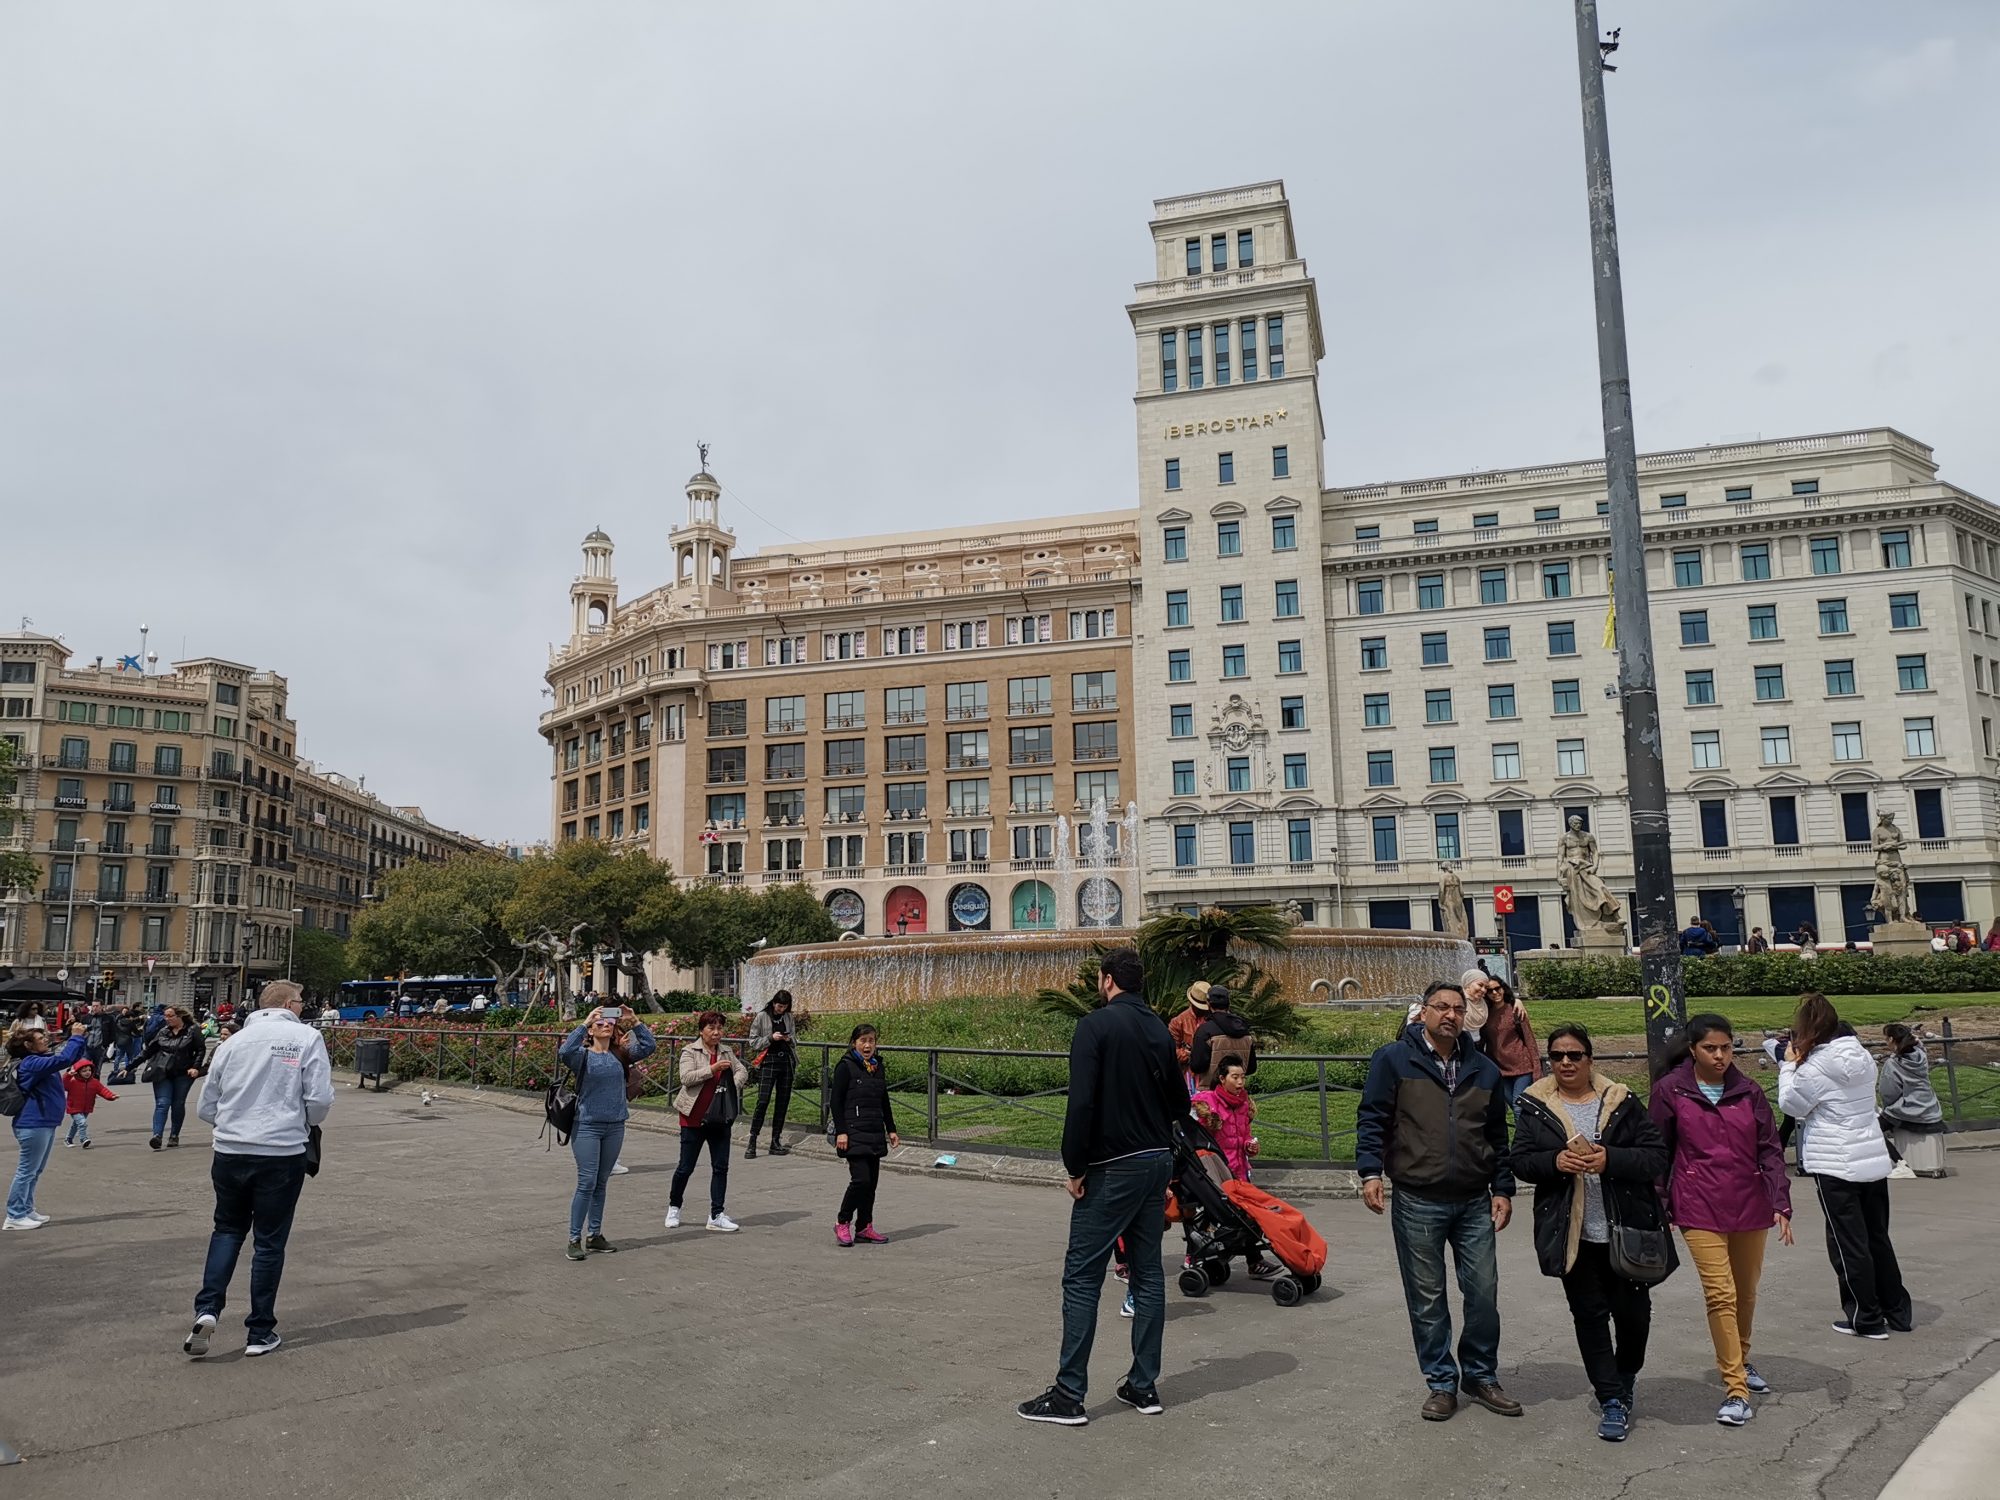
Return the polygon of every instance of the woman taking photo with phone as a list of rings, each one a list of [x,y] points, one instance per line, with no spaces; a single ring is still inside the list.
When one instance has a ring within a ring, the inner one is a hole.
[[[1772,1110],[1763,1090],[1734,1065],[1734,1031],[1727,1019],[1712,1013],[1693,1016],[1687,1023],[1691,1057],[1662,1076],[1653,1088],[1649,1113],[1672,1157],[1661,1195],[1669,1222],[1679,1226],[1701,1280],[1712,1342],[1727,1394],[1716,1416],[1722,1425],[1741,1426],[1756,1415],[1747,1398],[1771,1389],[1749,1361],[1756,1298],[1768,1233],[1775,1226],[1784,1245],[1793,1244],[1789,1190]]]
[[[140,1051],[138,1061],[145,1064],[141,1076],[154,1090],[154,1109],[149,1146],[156,1151],[162,1148],[162,1134],[166,1132],[165,1146],[177,1148],[186,1113],[188,1094],[203,1070],[208,1042],[189,1011],[179,1007],[168,1007],[164,1013],[164,1023]]]
[[[1886,1341],[1890,1330],[1912,1331],[1912,1306],[1889,1235],[1890,1202],[1887,1180],[1893,1167],[1876,1110],[1876,1070],[1870,1055],[1822,992],[1805,992],[1795,1014],[1791,1038],[1780,1062],[1778,1093],[1780,1109],[1800,1123],[1799,1165],[1815,1180],[1825,1220],[1828,1252],[1836,1278],[1844,1317],[1831,1325],[1835,1333]]]
[[[570,1141],[579,1177],[571,1200],[566,1258],[582,1261],[588,1253],[615,1253],[617,1248],[602,1235],[608,1184],[624,1138],[629,1112],[628,1068],[657,1050],[654,1035],[623,1006],[597,1009],[565,1039],[558,1052],[559,1061],[576,1075],[577,1111]]]
[[[1518,1178],[1534,1184],[1534,1244],[1543,1273],[1561,1279],[1573,1318],[1579,1350],[1600,1409],[1599,1437],[1622,1442],[1629,1435],[1636,1379],[1643,1366],[1650,1327],[1650,1285],[1672,1271],[1672,1240],[1653,1184],[1667,1172],[1670,1158],[1664,1138],[1638,1099],[1625,1086],[1594,1071],[1592,1041],[1584,1026],[1568,1024],[1554,1028],[1546,1044],[1551,1073],[1529,1086],[1521,1100],[1510,1162]],[[1661,1256],[1664,1268],[1648,1281],[1634,1280],[1624,1255],[1631,1242],[1624,1237],[1614,1253],[1613,1236],[1620,1231],[1648,1238],[1644,1248]]]
[[[732,1126],[741,1112],[742,1089],[750,1075],[742,1062],[722,1040],[723,1016],[713,1009],[697,1016],[699,1039],[683,1051],[678,1064],[682,1087],[674,1106],[680,1116],[680,1159],[670,1185],[670,1205],[664,1222],[667,1228],[679,1228],[685,1190],[706,1145],[711,1166],[710,1211],[706,1227],[712,1232],[735,1233],[739,1227],[725,1212]]]
[[[850,1180],[839,1207],[835,1233],[837,1244],[848,1248],[856,1243],[881,1244],[888,1240],[873,1227],[874,1209],[881,1162],[899,1141],[883,1061],[877,1054],[878,1034],[875,1027],[866,1023],[856,1026],[850,1036],[850,1048],[833,1070],[830,1088],[830,1114],[837,1152],[848,1164]]]

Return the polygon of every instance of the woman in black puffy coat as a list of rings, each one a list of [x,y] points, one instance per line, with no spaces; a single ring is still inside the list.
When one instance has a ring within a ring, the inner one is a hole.
[[[830,1085],[830,1114],[837,1152],[848,1164],[850,1181],[839,1208],[835,1241],[844,1248],[857,1242],[879,1244],[888,1242],[873,1226],[875,1199],[881,1163],[889,1149],[899,1144],[884,1063],[877,1053],[878,1033],[874,1026],[863,1023],[852,1031],[849,1050],[834,1067]]]

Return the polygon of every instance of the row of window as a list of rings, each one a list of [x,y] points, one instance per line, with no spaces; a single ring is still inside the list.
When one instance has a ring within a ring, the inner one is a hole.
[[[1017,825],[1008,830],[1012,859],[1019,861],[1054,861],[1057,857],[1060,831],[1051,823]],[[898,830],[881,833],[883,864],[892,867],[920,866],[929,863],[932,834],[927,830]],[[823,841],[823,869],[858,871],[868,869],[867,848],[869,834],[827,835]],[[972,827],[946,830],[942,844],[950,863],[961,864],[989,861],[991,852],[991,829]],[[764,840],[764,870],[768,873],[795,872],[804,870],[805,838],[785,837]],[[708,846],[707,862],[711,873],[728,873],[742,869],[742,845],[725,841]],[[1099,847],[1096,831],[1086,824],[1072,831],[1074,852],[1084,861],[1094,858]],[[1119,856],[1119,824],[1107,825],[1101,847],[1107,861]]]
[[[1241,522],[1233,518],[1216,523],[1216,556],[1222,558],[1243,556]],[[1188,561],[1187,527],[1181,523],[1162,528],[1162,554],[1164,562],[1175,563]],[[1271,517],[1271,545],[1274,552],[1296,551],[1297,547],[1295,515],[1284,513]]]
[[[1282,755],[1282,787],[1286,790],[1302,790],[1311,788],[1307,754],[1291,751]],[[1228,756],[1225,761],[1225,791],[1229,793],[1246,793],[1253,790],[1251,757],[1247,756]],[[1197,795],[1196,761],[1178,760],[1171,763],[1172,795],[1179,797],[1191,797]]]
[[[1234,485],[1237,477],[1235,456],[1232,450],[1217,453],[1217,482],[1221,485]],[[1274,445],[1271,450],[1271,478],[1276,479],[1289,478],[1288,445]],[[1170,492],[1182,489],[1182,462],[1178,456],[1164,460],[1164,488]]]
[[[1246,648],[1239,644],[1228,644],[1221,647],[1221,676],[1225,679],[1239,679],[1249,676]],[[1276,671],[1283,676],[1303,672],[1302,642],[1298,640],[1280,640],[1276,648]],[[1168,682],[1181,683],[1193,681],[1192,652],[1186,648],[1168,651]]]
[[[562,840],[571,842],[579,837],[579,827],[583,838],[591,840],[618,840],[628,836],[628,827],[631,836],[642,836],[650,832],[650,806],[642,803],[628,809],[613,809],[605,814],[586,817],[581,822],[569,821],[562,824]]]
[[[1570,561],[1543,562],[1541,569],[1542,599],[1570,598],[1573,593],[1573,570]],[[1383,614],[1387,609],[1386,579],[1358,579],[1354,585],[1355,610],[1359,615]],[[1420,610],[1442,610],[1447,605],[1446,576],[1443,572],[1416,575],[1416,607]],[[1482,603],[1503,603],[1507,601],[1507,570],[1503,567],[1488,567],[1480,569],[1480,595]]]
[[[1846,598],[1817,600],[1818,632],[1825,637],[1853,634]],[[1923,624],[1920,599],[1917,593],[1899,593],[1888,596],[1889,627],[1893,630],[1918,629]],[[1777,604],[1754,604],[1746,608],[1750,641],[1781,639]],[[1547,656],[1564,657],[1579,654],[1574,620],[1546,622]],[[1483,628],[1483,661],[1495,662],[1514,660],[1513,627],[1496,626]],[[1687,646],[1711,645],[1709,611],[1701,610],[1680,611],[1679,623],[1681,643]],[[1421,662],[1428,667],[1450,663],[1449,631],[1424,632],[1420,637]],[[1363,671],[1385,670],[1391,664],[1387,637],[1362,637],[1359,643]]]
[[[1296,579],[1277,580],[1273,587],[1273,611],[1276,618],[1298,618],[1301,614],[1299,585]],[[1225,624],[1243,622],[1245,618],[1244,587],[1238,584],[1220,585],[1218,600],[1218,621]],[[1168,628],[1183,628],[1192,625],[1188,591],[1184,589],[1166,591],[1166,624]]]
[[[1118,708],[1118,673],[1113,669],[1071,674],[1071,712],[1099,712]],[[1042,675],[1007,680],[1007,711],[1010,718],[1053,714],[1052,676]],[[984,680],[945,684],[945,719],[950,722],[982,721],[990,717],[989,684]],[[882,688],[882,710],[886,724],[907,726],[928,721],[928,693],[925,685]],[[823,726],[829,730],[866,728],[869,696],[865,689],[823,693]],[[808,728],[806,695],[784,695],[764,698],[764,734],[800,733]],[[716,700],[709,705],[707,734],[710,739],[741,737],[748,733],[748,699]],[[612,756],[623,753],[614,742]]]
[[[1017,814],[1055,813],[1061,809],[1057,803],[1056,778],[1052,773],[1010,777],[1008,811]],[[1117,770],[1077,771],[1072,778],[1073,804],[1087,809],[1100,800],[1115,817],[1120,805],[1120,779]],[[991,781],[986,777],[946,780],[946,806],[950,816],[985,816],[991,809]],[[867,786],[826,787],[823,796],[824,817],[835,822],[866,822],[868,803]],[[891,816],[919,816],[928,812],[927,782],[890,783],[884,785],[884,810]],[[746,793],[713,793],[706,798],[706,819],[718,827],[745,826],[749,817]],[[765,793],[765,822],[775,825],[804,823],[806,799],[803,789]]]
[[[1161,390],[1171,393],[1182,388],[1184,354],[1186,390],[1199,390],[1210,384],[1220,387],[1232,384],[1232,338],[1234,334],[1237,362],[1234,378],[1248,384],[1259,380],[1259,318],[1249,318],[1161,331],[1160,336]],[[1264,377],[1276,380],[1284,375],[1284,315],[1272,313],[1263,319]]]
[[[1221,272],[1229,268],[1230,235],[1225,231],[1211,234],[1209,241],[1211,271]],[[1243,228],[1235,232],[1236,262],[1237,268],[1250,268],[1254,263],[1254,235],[1251,229]],[[1203,274],[1202,254],[1203,242],[1200,236],[1191,236],[1185,240],[1186,274],[1193,277]]]
[[[58,700],[54,706],[57,722],[90,725],[102,724],[116,728],[144,728],[150,726],[154,731],[186,733],[199,732],[199,716],[190,711],[157,709],[149,710],[129,705],[103,705],[101,711],[99,704],[72,700]],[[232,718],[217,719],[215,734],[233,738],[236,721]],[[33,663],[9,663],[8,666],[33,668]]]
[[[1079,761],[1116,760],[1120,751],[1116,721],[1091,721],[1072,724],[1072,759]],[[1011,729],[1008,734],[1009,760],[1014,765],[1052,764],[1056,758],[1052,725]],[[807,746],[803,741],[764,745],[764,780],[803,780],[806,775]],[[990,762],[988,730],[947,733],[947,765],[954,769],[985,768]],[[884,739],[884,765],[889,772],[927,770],[927,735],[891,735]],[[866,741],[857,737],[824,741],[826,776],[866,775]],[[712,783],[745,781],[747,774],[747,746],[712,747],[707,753],[707,780]],[[621,795],[622,782],[614,771],[613,798]],[[587,796],[597,772],[585,778]]]
[[[1169,737],[1178,739],[1195,737],[1195,719],[1194,704],[1181,703],[1169,705]],[[1279,729],[1284,730],[1302,730],[1307,728],[1304,695],[1280,697]]]
[[[1548,524],[1563,520],[1561,504],[1536,505],[1531,512],[1534,524]],[[1475,513],[1472,519],[1474,531],[1499,529],[1501,523],[1500,512]],[[1412,535],[1435,535],[1440,533],[1440,517],[1413,519]],[[1665,510],[1686,508],[1689,499],[1685,492],[1658,495],[1658,508]],[[1819,491],[1818,479],[1790,481],[1790,493],[1794,496],[1818,495]],[[1726,488],[1724,498],[1726,503],[1747,503],[1753,499],[1752,486]],[[1356,527],[1355,540],[1377,540],[1380,536],[1380,525],[1367,524]],[[1601,516],[1608,513],[1608,501],[1597,501],[1594,513]]]
[[[1257,824],[1253,821],[1231,821],[1225,825],[1225,846],[1228,864],[1235,867],[1251,866],[1259,863],[1257,848]],[[1311,818],[1292,818],[1285,822],[1284,861],[1295,866],[1309,866],[1314,858],[1313,824]],[[1176,868],[1190,869],[1199,867],[1199,825],[1189,823],[1172,825],[1173,863]]]
[[[169,953],[171,916],[162,914],[143,916],[139,922],[140,943],[139,952],[163,955]],[[125,915],[107,911],[96,918],[95,950],[101,954],[125,951],[123,941]],[[44,947],[51,952],[72,951],[68,910],[52,910],[47,917],[44,930]],[[79,929],[87,934],[90,919],[86,915]]]
[[[1854,659],[1835,659],[1823,662],[1825,695],[1830,698],[1855,696],[1859,692]],[[1928,691],[1930,685],[1927,654],[1913,653],[1896,656],[1897,689],[1900,693]],[[1754,700],[1765,702],[1788,700],[1785,670],[1781,664],[1763,664],[1752,667]],[[1685,671],[1684,677],[1687,706],[1712,706],[1718,702],[1715,673],[1712,669]]]

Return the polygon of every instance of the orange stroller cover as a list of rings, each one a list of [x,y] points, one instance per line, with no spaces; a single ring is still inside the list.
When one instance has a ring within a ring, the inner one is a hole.
[[[1277,1258],[1296,1274],[1303,1276],[1321,1273],[1328,1257],[1326,1242],[1299,1210],[1248,1182],[1233,1179],[1222,1183],[1222,1189],[1231,1201],[1255,1221]]]

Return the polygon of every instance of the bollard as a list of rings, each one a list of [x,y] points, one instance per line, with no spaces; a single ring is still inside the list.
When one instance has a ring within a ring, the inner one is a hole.
[[[1320,1129],[1321,1159],[1326,1162],[1331,1160],[1327,1088],[1326,1062],[1322,1060],[1317,1064],[1318,1080],[1318,1100]]]
[[[1944,1016],[1941,1023],[1944,1063],[1948,1081],[1948,1089],[1951,1101],[1951,1113],[1954,1121],[1960,1120],[1962,1115],[1952,1047],[1953,1028],[1950,1016]]]
[[[938,1138],[939,1117],[938,1106],[938,1051],[932,1048],[927,1055],[927,1142],[934,1145]]]

